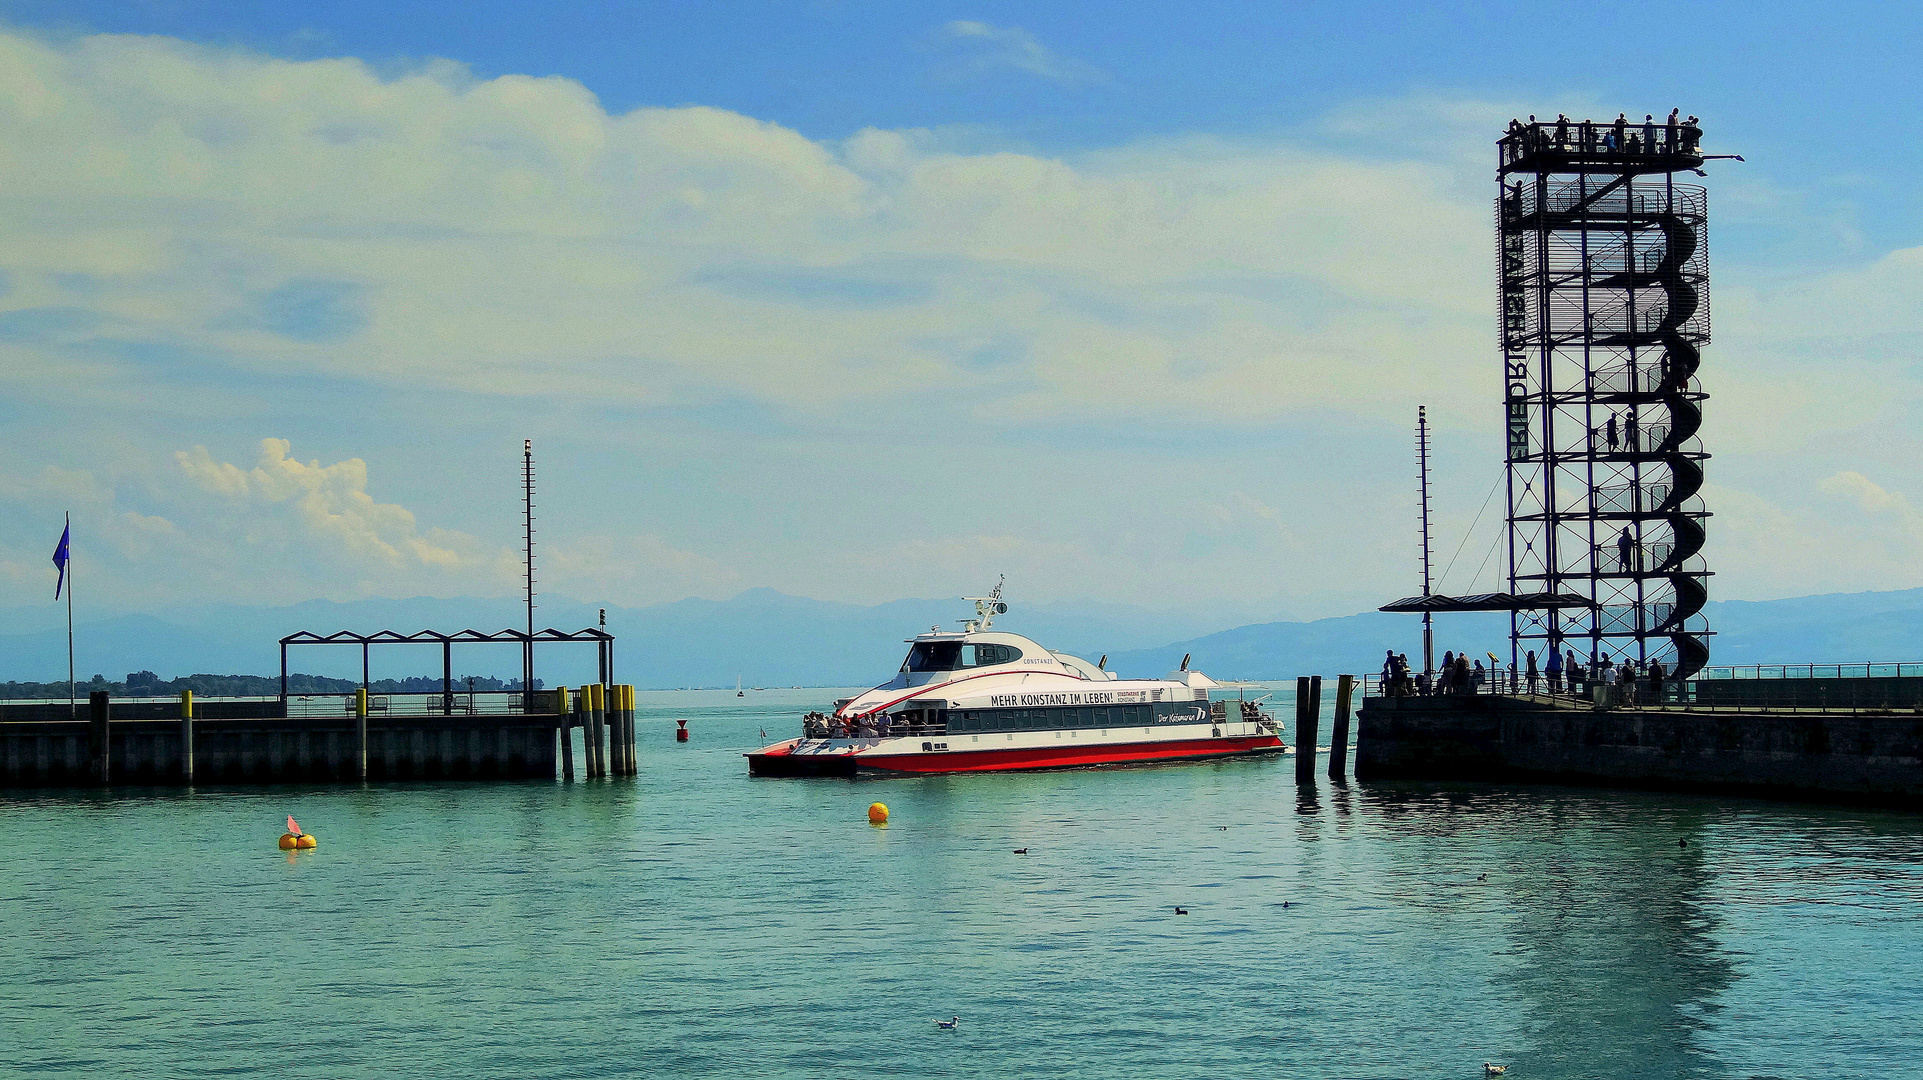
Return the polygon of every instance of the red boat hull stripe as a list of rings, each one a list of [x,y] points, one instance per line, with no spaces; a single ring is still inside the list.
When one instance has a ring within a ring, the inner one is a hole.
[[[861,754],[853,756],[857,767],[864,771],[877,770],[907,773],[998,771],[1085,766],[1232,755],[1282,749],[1282,741],[1274,735],[1206,738],[1146,743],[1087,743],[1075,745],[883,755]]]

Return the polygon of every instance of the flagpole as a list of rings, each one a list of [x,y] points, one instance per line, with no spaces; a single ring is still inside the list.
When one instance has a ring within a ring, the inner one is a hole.
[[[69,661],[70,719],[77,717],[77,706],[76,701],[73,632],[73,596],[71,547],[69,538],[69,544],[66,564],[63,568],[67,582],[67,628]],[[62,534],[70,538],[70,523],[71,515],[69,510],[67,514],[66,529]]]

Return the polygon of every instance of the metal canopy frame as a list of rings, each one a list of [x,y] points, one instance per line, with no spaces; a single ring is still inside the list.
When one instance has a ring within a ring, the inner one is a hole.
[[[369,687],[371,647],[375,645],[441,644],[443,653],[443,695],[450,708],[454,692],[452,684],[452,648],[454,644],[520,644],[527,660],[523,682],[523,700],[532,695],[532,648],[535,643],[596,643],[600,683],[612,685],[614,636],[594,627],[569,633],[550,628],[533,633],[509,629],[490,633],[467,629],[451,634],[427,630],[406,634],[391,630],[381,630],[367,635],[342,630],[325,636],[305,630],[279,638],[281,657],[281,701],[288,701],[288,647],[294,645],[359,645],[363,653],[362,689]]]

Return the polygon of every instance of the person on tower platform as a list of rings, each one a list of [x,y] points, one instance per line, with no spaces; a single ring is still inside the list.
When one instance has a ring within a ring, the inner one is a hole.
[[[1616,542],[1619,558],[1619,572],[1627,573],[1633,571],[1635,561],[1634,556],[1636,543],[1628,527],[1624,527]]]

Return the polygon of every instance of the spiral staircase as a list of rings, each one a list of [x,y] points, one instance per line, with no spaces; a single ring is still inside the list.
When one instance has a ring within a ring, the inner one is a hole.
[[[1587,613],[1518,614],[1513,628],[1518,651],[1587,639],[1584,652],[1663,661],[1670,671],[1687,676],[1706,664],[1708,631],[1702,620],[1709,572],[1702,558],[1707,513],[1700,496],[1707,456],[1699,441],[1704,395],[1696,377],[1709,336],[1705,192],[1674,181],[1674,173],[1702,165],[1695,139],[1658,138],[1646,154],[1618,154],[1587,138],[1558,140],[1548,125],[1524,126],[1503,141],[1498,208],[1504,288],[1503,340],[1509,363],[1511,589],[1581,594],[1595,604]]]

